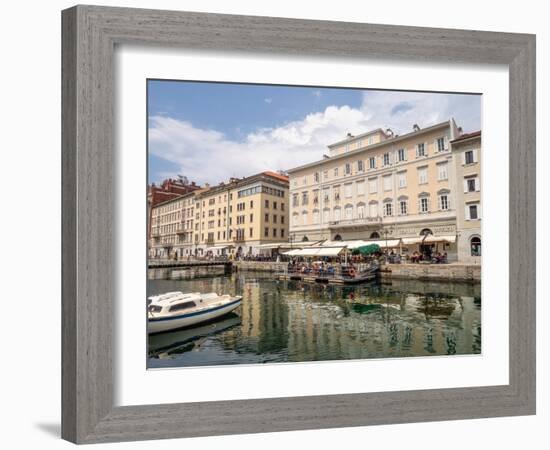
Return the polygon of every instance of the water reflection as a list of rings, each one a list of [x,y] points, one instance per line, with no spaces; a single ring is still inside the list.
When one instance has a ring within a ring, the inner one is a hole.
[[[346,287],[311,285],[298,282],[278,282],[269,274],[240,274],[189,279],[155,279],[149,281],[149,293],[153,294],[176,290],[226,293],[243,296],[243,303],[236,316],[196,328],[158,335],[150,337],[148,366],[155,367],[197,366],[247,363],[290,362],[437,355],[476,354],[481,352],[481,301],[479,285],[411,281],[402,280],[387,284],[372,283],[360,286]]]

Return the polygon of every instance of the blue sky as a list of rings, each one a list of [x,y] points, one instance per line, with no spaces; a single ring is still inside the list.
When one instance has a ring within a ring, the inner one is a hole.
[[[198,183],[217,183],[232,176],[246,176],[265,170],[282,170],[319,159],[327,152],[327,145],[344,138],[347,132],[358,134],[377,127],[390,128],[401,134],[411,130],[414,123],[424,127],[453,117],[467,132],[480,129],[481,99],[480,95],[465,95],[306,87],[299,87],[151,80],[148,83],[149,168],[149,182],[156,182],[181,174]]]

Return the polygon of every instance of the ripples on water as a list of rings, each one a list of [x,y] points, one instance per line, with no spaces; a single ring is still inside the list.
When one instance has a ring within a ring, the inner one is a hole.
[[[167,367],[310,361],[462,354],[479,354],[481,350],[481,308],[480,285],[401,280],[386,284],[373,283],[352,287],[312,285],[298,282],[279,282],[270,274],[239,273],[234,275],[174,280],[148,280],[149,295],[177,290],[185,292],[217,292],[243,296],[243,304],[237,311],[215,322],[192,328],[149,336],[148,367]]]

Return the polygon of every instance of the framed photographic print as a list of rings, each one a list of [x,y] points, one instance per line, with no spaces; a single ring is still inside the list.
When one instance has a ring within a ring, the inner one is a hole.
[[[63,438],[81,443],[262,432],[528,414],[535,413],[535,38],[531,35],[84,6],[63,11]]]

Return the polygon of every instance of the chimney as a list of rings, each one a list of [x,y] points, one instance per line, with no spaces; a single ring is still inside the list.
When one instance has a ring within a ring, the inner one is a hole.
[[[390,137],[390,138],[394,137],[394,133],[392,129],[391,128],[387,128],[386,131],[386,135]]]
[[[347,134],[347,138],[350,139],[354,137],[351,133],[348,132]]]
[[[463,133],[463,129],[462,127],[458,127],[458,133],[460,137]]]
[[[416,132],[420,131],[420,126],[419,128],[418,124],[414,124],[413,127],[413,131]]]

